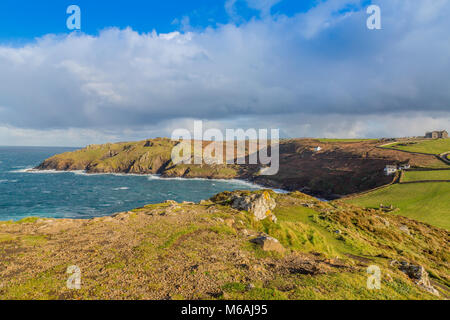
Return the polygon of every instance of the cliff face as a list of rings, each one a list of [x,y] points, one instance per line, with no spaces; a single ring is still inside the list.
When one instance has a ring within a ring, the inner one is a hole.
[[[170,160],[171,151],[175,143],[164,139],[157,139],[150,141],[96,145],[91,145],[83,149],[54,156],[46,160],[36,168],[38,169],[77,170],[85,170],[89,173],[126,173],[155,174],[164,169]]]
[[[178,143],[167,139],[159,138],[140,142],[120,143],[88,146],[84,149],[54,156],[44,161],[36,169],[73,170],[85,170],[89,173],[123,173],[146,174],[160,174],[164,177],[209,178],[229,179],[238,178],[246,179],[269,187],[285,189],[291,191],[298,190],[325,198],[332,198],[338,195],[345,195],[368,190],[389,183],[392,178],[384,176],[383,169],[388,164],[399,163],[408,161],[414,166],[425,166],[437,161],[433,156],[415,155],[397,151],[376,148],[378,141],[345,142],[322,142],[311,139],[302,139],[284,140],[280,142],[280,169],[277,175],[271,176],[265,176],[257,175],[261,167],[253,165],[174,165],[171,161],[171,149]],[[203,142],[205,147],[210,142]],[[320,151],[315,150],[320,145]]]

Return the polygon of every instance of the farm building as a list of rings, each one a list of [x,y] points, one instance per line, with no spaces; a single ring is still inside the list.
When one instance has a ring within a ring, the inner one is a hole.
[[[447,139],[448,137],[448,132],[445,130],[441,131],[437,131],[427,132],[425,136],[425,138],[436,139]]]
[[[390,175],[395,174],[398,170],[397,166],[395,165],[387,165],[384,170],[384,171],[386,175]]]
[[[410,164],[408,163],[404,164],[403,164],[399,166],[399,170],[407,170],[411,168]]]
[[[407,170],[411,168],[410,164],[408,163],[403,163],[405,164],[397,165],[387,165],[384,170],[385,174],[387,175],[391,175],[397,172],[398,171]]]

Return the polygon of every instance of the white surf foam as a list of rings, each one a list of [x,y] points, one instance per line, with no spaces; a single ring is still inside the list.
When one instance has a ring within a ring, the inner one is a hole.
[[[15,170],[10,171],[10,173],[24,173],[41,174],[53,174],[62,173],[66,173],[67,171],[48,170],[38,170],[31,167],[32,168],[26,168]]]
[[[258,189],[270,189],[269,187],[265,187],[252,182],[243,180],[235,179],[219,179],[197,178],[171,177],[161,177],[161,175],[155,174],[142,174],[120,173],[88,173],[84,170],[59,171],[57,170],[37,170],[33,168],[26,168],[22,169],[16,170],[10,172],[19,173],[32,173],[43,174],[72,173],[77,175],[92,176],[108,175],[115,176],[126,177],[130,176],[147,177],[148,180],[181,181],[213,181],[230,183],[247,187]],[[285,190],[279,189],[273,189],[274,192],[279,193],[288,193],[290,192]],[[121,190],[127,190],[125,189],[118,189]]]

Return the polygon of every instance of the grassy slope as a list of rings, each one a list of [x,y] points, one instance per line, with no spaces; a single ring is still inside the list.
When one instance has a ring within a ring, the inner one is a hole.
[[[406,151],[411,152],[415,152],[431,154],[441,154],[445,152],[450,151],[450,139],[437,139],[435,140],[425,140],[417,142],[406,143],[393,144],[385,147],[387,148]],[[401,145],[405,144],[407,145]]]
[[[337,139],[329,138],[321,138],[316,140],[325,143],[346,143],[359,142],[372,141],[376,141],[380,139],[343,139],[335,138]]]
[[[238,176],[238,169],[234,166],[219,165],[205,166],[202,167],[194,165],[180,165],[174,166],[171,160],[171,154],[173,147],[177,143],[165,138],[158,138],[156,139],[134,142],[115,143],[115,144],[92,145],[80,150],[56,155],[44,161],[38,168],[43,169],[70,170],[86,170],[91,173],[119,173],[154,174],[162,172],[169,176],[183,176],[191,178],[201,177],[208,178],[234,178]]]
[[[402,178],[402,182],[424,181],[439,180],[450,180],[450,170],[437,170],[435,171],[408,171],[403,174]]]
[[[0,255],[6,268],[0,268],[0,298],[13,299],[153,299],[311,299],[431,299],[436,298],[418,287],[402,273],[388,263],[392,259],[412,261],[422,264],[435,280],[449,286],[448,270],[449,266],[448,233],[401,217],[391,215],[375,210],[365,210],[342,203],[325,203],[299,193],[288,195],[272,195],[277,201],[275,212],[279,220],[277,224],[267,221],[256,221],[248,213],[234,211],[228,205],[231,194],[225,193],[216,197],[209,204],[199,205],[181,204],[172,209],[168,204],[151,205],[111,218],[101,218],[85,221],[23,221],[19,223],[0,223]],[[265,252],[248,241],[259,232],[265,232],[279,240],[287,250],[284,254]],[[65,287],[67,266],[77,264],[82,269],[82,290],[72,291]],[[382,269],[382,290],[367,290],[366,285],[367,278],[366,267],[373,263]],[[412,231],[408,236],[398,228],[404,223]],[[27,238],[33,233],[39,233],[39,240]],[[359,255],[358,260],[347,255]]]
[[[404,216],[450,230],[450,183],[440,182],[434,183],[402,184],[397,184],[384,188],[375,191],[346,201],[364,207],[378,208],[380,204],[389,205],[393,205],[400,210],[394,213]]]
[[[441,160],[436,158],[434,161],[430,161],[427,165],[421,165],[417,167],[422,168],[440,169],[446,169],[450,168],[450,165],[446,164],[445,162]]]

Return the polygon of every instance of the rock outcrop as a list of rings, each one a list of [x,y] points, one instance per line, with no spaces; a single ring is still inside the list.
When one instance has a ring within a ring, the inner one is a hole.
[[[276,207],[276,203],[274,199],[270,196],[269,192],[265,191],[261,194],[233,194],[231,201],[231,207],[238,210],[244,210],[249,212],[253,214],[255,218],[259,221],[269,218],[274,222],[278,221],[272,211]]]
[[[439,292],[433,287],[430,281],[429,276],[423,266],[417,265],[403,261],[399,263],[399,269],[404,273],[411,279],[419,286],[428,292],[437,296],[439,296]]]
[[[281,253],[285,252],[285,249],[278,240],[274,238],[267,235],[261,235],[256,238],[251,240],[251,242],[256,244],[260,246],[261,247],[263,251],[272,251],[276,252]]]

